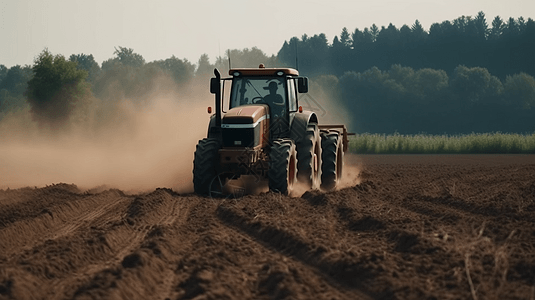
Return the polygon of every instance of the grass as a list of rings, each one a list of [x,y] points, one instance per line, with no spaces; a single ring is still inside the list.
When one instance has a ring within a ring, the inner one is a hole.
[[[353,153],[362,154],[535,154],[535,133],[531,134],[507,134],[499,133],[494,133],[459,135],[430,135],[426,134],[408,135],[402,135],[397,133],[392,135],[380,134],[371,134],[365,133],[350,137],[349,144],[349,151]]]

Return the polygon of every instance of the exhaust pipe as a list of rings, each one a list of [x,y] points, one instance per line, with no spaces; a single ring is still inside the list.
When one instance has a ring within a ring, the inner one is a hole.
[[[215,103],[216,123],[216,127],[221,128],[221,75],[219,71],[215,67],[214,72],[215,78],[211,78],[210,88],[211,94],[212,92],[215,96]]]

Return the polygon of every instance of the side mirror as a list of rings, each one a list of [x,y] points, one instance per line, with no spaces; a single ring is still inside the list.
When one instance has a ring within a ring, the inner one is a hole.
[[[308,78],[306,77],[299,77],[298,80],[298,92],[301,93],[308,93]]]
[[[219,92],[220,92],[221,85],[220,80],[219,78],[211,78],[210,85],[210,93],[215,94]]]

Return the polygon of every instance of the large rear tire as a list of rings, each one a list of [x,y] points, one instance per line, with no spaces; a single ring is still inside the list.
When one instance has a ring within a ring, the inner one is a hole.
[[[297,169],[297,158],[296,147],[292,140],[286,139],[279,139],[274,141],[271,149],[268,173],[269,187],[270,191],[279,192],[286,195],[290,194],[294,187],[296,181]]]
[[[193,179],[194,189],[195,193],[202,195],[209,195],[210,191],[210,186],[213,180],[217,175],[217,167],[219,163],[219,155],[218,151],[221,147],[220,143],[217,139],[211,138],[204,138],[198,142],[194,157]]]
[[[339,133],[334,131],[322,135],[322,160],[321,189],[326,190],[332,190],[336,188],[342,177],[343,165],[343,157],[342,140]]]
[[[298,178],[299,182],[305,184],[310,189],[317,189],[320,187],[321,177],[321,157],[322,159],[321,150],[321,142],[318,127],[315,125],[309,125],[303,136],[297,145],[298,173]]]

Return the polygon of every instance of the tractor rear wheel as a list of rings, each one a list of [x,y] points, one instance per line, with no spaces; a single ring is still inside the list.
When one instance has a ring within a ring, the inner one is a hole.
[[[321,157],[322,159],[321,150],[321,142],[318,127],[315,125],[309,125],[303,136],[297,145],[298,173],[298,178],[299,182],[303,183],[310,189],[317,189],[320,187],[321,171]]]
[[[270,157],[268,173],[269,187],[271,191],[279,192],[286,195],[290,193],[293,189],[296,181],[297,169],[297,158],[296,147],[292,140],[286,139],[279,139],[274,141],[270,153]]]
[[[324,190],[334,190],[342,177],[343,163],[343,157],[342,140],[339,133],[334,131],[322,135],[322,141],[321,145],[322,149],[322,161],[321,188]]]
[[[204,138],[198,142],[194,157],[193,180],[195,193],[203,195],[208,195],[210,192],[210,186],[213,180],[217,175],[217,167],[219,163],[219,156],[218,151],[221,147],[220,143],[217,139],[211,138]]]

